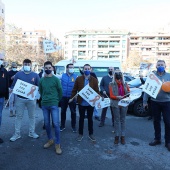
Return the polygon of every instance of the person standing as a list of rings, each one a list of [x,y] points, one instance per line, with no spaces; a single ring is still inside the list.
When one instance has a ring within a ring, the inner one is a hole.
[[[55,146],[56,152],[57,154],[61,154],[62,152],[60,145],[60,135],[59,116],[59,111],[58,104],[62,96],[62,89],[61,84],[59,79],[52,74],[53,69],[52,64],[50,61],[46,61],[44,64],[44,66],[45,76],[40,80],[39,87],[40,94],[42,98],[42,99],[41,103],[43,112],[45,127],[47,134],[48,138],[48,142],[44,145],[44,148],[49,148],[52,144],[53,146],[54,142],[51,131],[50,120],[50,115],[51,115],[54,126],[55,132]]]
[[[108,75],[103,77],[100,83],[100,89],[102,93],[104,96],[105,97],[110,97],[109,90],[109,83],[112,82],[113,78],[114,67],[109,67],[108,70]],[[104,126],[106,114],[108,107],[106,107],[102,109],[101,118],[101,120],[99,126],[100,127]],[[114,116],[113,112],[112,107],[110,107],[112,119],[112,124],[114,127]]]
[[[18,95],[17,94],[16,103],[16,110],[15,127],[15,131],[14,135],[10,138],[10,141],[14,142],[15,141],[20,138],[21,138],[20,131],[21,127],[21,123],[23,116],[23,115],[25,108],[26,107],[28,111],[29,121],[29,132],[28,136],[36,139],[37,138],[40,136],[35,133],[35,116],[36,100],[31,100],[22,96]],[[39,85],[39,75],[34,72],[32,72],[31,68],[32,64],[31,60],[27,59],[26,58],[23,62],[23,71],[20,71],[15,75],[14,80],[11,86],[11,89],[13,89],[18,79],[23,81],[34,85],[37,86]]]
[[[79,134],[76,140],[80,142],[83,138],[84,120],[85,116],[85,112],[87,111],[88,125],[89,134],[89,138],[93,141],[97,141],[96,140],[93,135],[93,115],[94,107],[90,106],[88,102],[85,101],[82,97],[78,96],[77,99],[79,111],[79,116],[80,114],[79,121]],[[98,83],[97,79],[96,79],[90,75],[91,66],[89,64],[85,64],[83,67],[83,71],[84,75],[77,77],[77,78],[74,85],[71,96],[69,102],[72,102],[74,96],[80,91],[88,84],[93,90],[99,94],[100,94],[99,92]]]
[[[15,105],[16,95],[13,93],[9,93],[10,98],[9,101],[9,105],[10,117],[12,117],[16,115],[15,113],[16,111]],[[11,70],[8,72],[9,78],[9,90],[11,87],[12,83],[14,79],[15,74],[18,72],[17,69],[17,65],[14,61],[11,66]]]
[[[130,91],[130,90],[127,84],[124,80],[124,78],[122,72],[118,71],[117,70],[114,74],[113,80],[109,85],[109,90],[111,101],[111,106],[113,110],[114,116],[114,121],[115,133],[115,137],[114,144],[118,144],[119,142],[119,136],[121,136],[121,144],[125,145],[125,123],[126,115],[128,107],[123,107],[118,105],[119,100],[123,99],[125,95],[127,95]],[[120,135],[119,133],[120,131]]]
[[[6,99],[7,100],[9,96],[8,81],[8,73],[6,69],[5,69],[3,65],[5,56],[3,55],[5,54],[0,54],[0,128],[1,126],[2,116],[2,112],[4,104],[4,100]],[[3,143],[3,139],[1,137],[0,139],[0,143]]]
[[[158,94],[156,98],[152,98],[151,96],[151,109],[153,118],[153,122],[155,134],[155,137],[153,141],[149,143],[150,146],[154,146],[162,144],[161,143],[161,115],[163,116],[163,120],[165,125],[165,146],[170,152],[170,92],[166,92],[161,89]],[[166,64],[164,60],[158,60],[156,66],[157,71],[153,73],[163,82],[165,82],[170,81],[170,73],[165,72]],[[144,92],[143,103],[144,108],[148,106],[148,103],[147,105],[149,95],[145,93]]]
[[[60,100],[61,106],[61,122],[60,131],[66,130],[65,129],[66,115],[67,107],[69,106],[71,114],[71,123],[72,131],[74,132],[78,131],[76,129],[76,100],[73,100],[73,101],[69,103],[69,101],[74,84],[76,80],[77,76],[74,72],[74,66],[71,62],[71,64],[67,64],[66,69],[66,73],[62,74],[61,81],[62,89],[63,91],[63,95],[61,101]]]

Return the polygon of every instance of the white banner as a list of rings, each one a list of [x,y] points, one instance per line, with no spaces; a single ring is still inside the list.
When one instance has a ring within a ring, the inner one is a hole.
[[[85,86],[78,94],[93,107],[95,107],[97,109],[102,109],[102,108],[110,106],[110,98],[109,101],[107,97],[106,99],[102,101],[102,97],[93,90],[89,85],[89,84]]]
[[[143,91],[150,95],[151,97],[156,98],[158,94],[160,89],[161,89],[162,83],[162,81],[158,79],[158,78],[152,71],[148,76],[145,83],[143,87]]]
[[[52,53],[57,51],[61,49],[61,47],[59,46],[57,46],[57,44],[49,40],[43,40],[43,43],[44,53]]]
[[[153,67],[153,64],[151,63],[140,63],[140,70],[146,70],[144,69],[150,70],[151,67]]]
[[[18,79],[14,87],[13,92],[13,93],[29,99],[32,100],[34,100],[38,92],[38,87],[29,83],[22,81]]]
[[[140,97],[142,93],[140,92],[134,93],[134,92],[130,94],[130,96],[123,99],[118,102],[118,106],[121,106],[126,107],[134,100]]]

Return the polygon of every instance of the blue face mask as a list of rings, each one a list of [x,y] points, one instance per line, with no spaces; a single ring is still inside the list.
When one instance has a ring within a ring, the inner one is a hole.
[[[90,75],[90,71],[89,70],[85,70],[84,73],[86,76]]]
[[[157,71],[161,73],[165,71],[165,68],[163,66],[159,66],[157,69]]]

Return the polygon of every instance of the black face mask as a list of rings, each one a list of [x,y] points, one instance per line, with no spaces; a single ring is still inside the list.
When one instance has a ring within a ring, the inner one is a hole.
[[[113,71],[110,71],[108,72],[110,76],[113,75]]]
[[[122,74],[120,72],[116,72],[118,73],[115,73],[115,78],[118,80],[122,79]]]
[[[52,70],[45,70],[45,72],[47,75],[51,74]]]

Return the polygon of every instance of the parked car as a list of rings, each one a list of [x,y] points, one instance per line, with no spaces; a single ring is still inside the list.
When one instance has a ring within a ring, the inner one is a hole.
[[[134,102],[131,102],[128,108],[128,113],[131,113],[137,116],[142,117],[148,116],[148,111],[143,108],[143,96],[144,92],[142,90],[142,86],[143,86],[141,81],[140,78],[137,78],[133,80],[129,82],[128,81],[129,88],[130,86],[130,91],[133,92],[137,91],[137,92],[141,93],[141,96],[133,101]],[[144,81],[146,81],[146,77],[142,79],[144,79]]]

